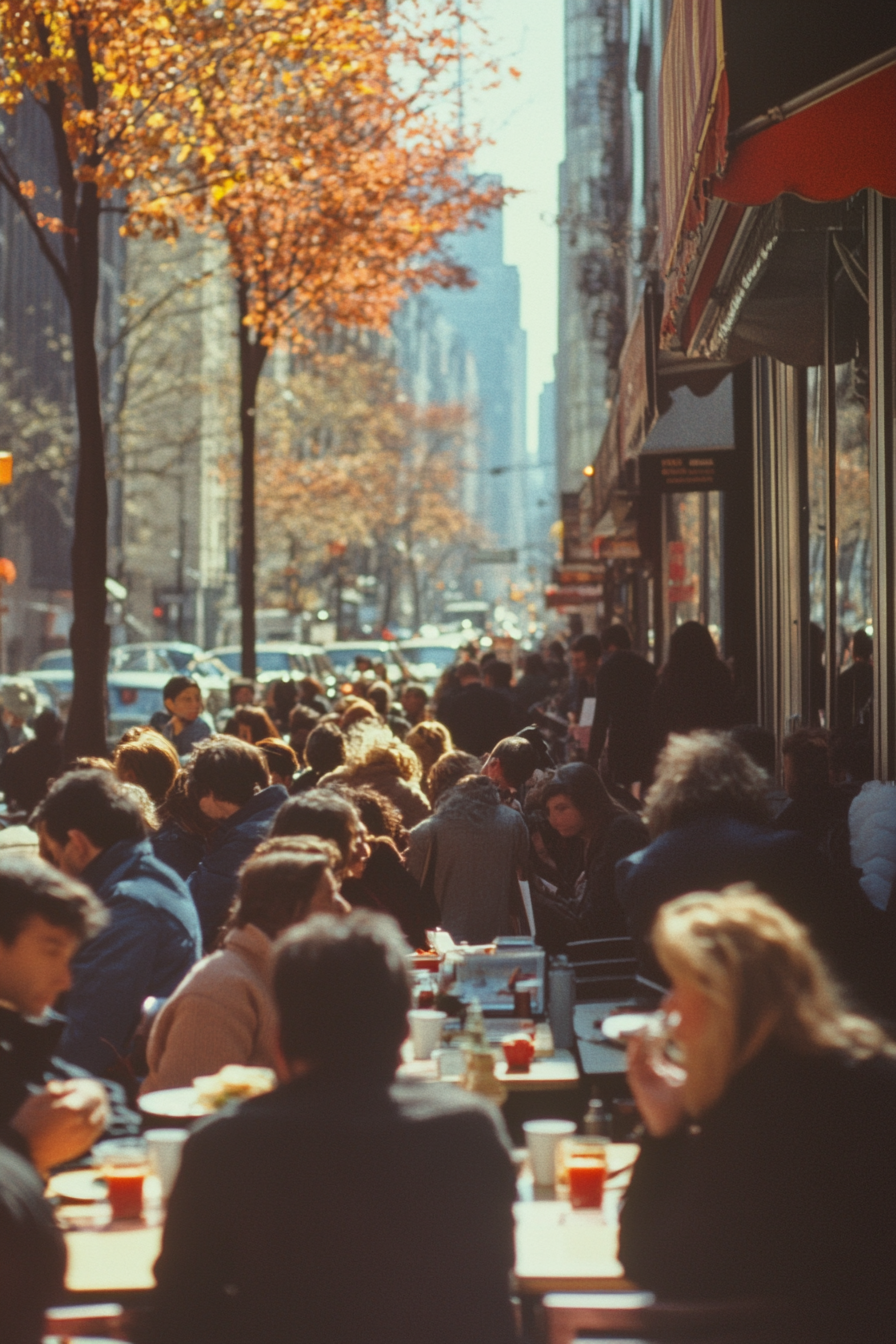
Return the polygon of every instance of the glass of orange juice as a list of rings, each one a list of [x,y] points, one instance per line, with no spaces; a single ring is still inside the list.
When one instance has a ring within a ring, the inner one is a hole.
[[[588,1136],[574,1136],[562,1141],[557,1150],[557,1194],[559,1198],[566,1197],[574,1208],[601,1208],[607,1171],[607,1142]]]
[[[147,1143],[142,1139],[109,1140],[94,1146],[93,1153],[94,1162],[107,1186],[113,1221],[125,1221],[141,1219],[143,1210],[143,1185],[145,1177],[150,1174]]]

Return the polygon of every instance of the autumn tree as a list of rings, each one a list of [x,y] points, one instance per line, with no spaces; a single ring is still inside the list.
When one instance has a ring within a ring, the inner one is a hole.
[[[403,581],[410,587],[416,625],[421,621],[422,582],[443,572],[450,556],[476,537],[476,528],[460,504],[462,474],[470,465],[470,413],[461,405],[415,406],[401,394],[397,368],[387,359],[348,341],[341,350],[315,354],[288,380],[265,379],[259,419],[259,512],[266,540],[262,564],[274,584],[295,579],[304,606],[318,599],[328,568],[329,547],[345,544],[350,556],[362,557],[379,579],[383,624],[392,618],[392,600]]]
[[[19,209],[62,289],[69,308],[78,441],[72,561],[74,619],[71,632],[75,688],[66,733],[68,756],[105,751],[105,680],[110,635],[106,622],[107,512],[105,445],[99,364],[95,336],[100,268],[101,217],[105,211],[126,219],[135,180],[151,181],[172,156],[186,109],[195,96],[192,75],[202,62],[203,6],[196,0],[182,0],[174,7],[145,0],[0,0],[0,112],[14,114],[24,98],[32,98],[44,114],[55,165],[55,183],[35,182],[27,164],[18,161],[7,139],[0,141],[0,185]],[[55,205],[52,215],[41,209],[46,187]]]
[[[191,126],[167,171],[167,192],[156,182],[146,189],[144,218],[158,228],[184,212],[198,224],[217,226],[227,240],[239,309],[241,477],[240,593],[243,672],[254,675],[256,526],[255,511],[255,449],[258,382],[269,351],[281,341],[305,350],[316,333],[343,328],[385,330],[390,315],[410,290],[428,284],[469,284],[469,277],[443,250],[447,236],[501,204],[506,192],[469,174],[469,163],[478,143],[477,131],[463,132],[455,115],[453,90],[459,60],[471,50],[463,38],[464,8],[457,0],[400,0],[386,7],[378,0],[350,4],[324,0],[273,0],[251,7],[239,0],[222,0],[206,30],[208,58],[197,75]],[[193,190],[193,183],[205,172],[209,189],[201,200]]]

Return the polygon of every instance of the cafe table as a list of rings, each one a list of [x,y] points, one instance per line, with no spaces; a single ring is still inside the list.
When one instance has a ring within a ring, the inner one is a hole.
[[[529,1093],[551,1091],[574,1091],[578,1088],[580,1076],[575,1058],[571,1051],[557,1049],[551,1057],[533,1059],[527,1072],[511,1071],[503,1059],[498,1060],[496,1055],[495,1075],[510,1093]],[[439,1076],[435,1061],[415,1061],[408,1041],[403,1051],[403,1062],[398,1071],[399,1078],[419,1078],[436,1081]],[[459,1084],[461,1078],[452,1076],[443,1081]]]
[[[603,1210],[572,1209],[567,1201],[553,1199],[553,1191],[535,1190],[525,1166],[520,1176],[515,1211],[516,1231],[516,1287],[522,1299],[536,1299],[546,1292],[625,1291],[631,1288],[616,1255],[619,1200],[638,1150],[635,1144],[612,1144],[609,1155],[609,1177]],[[122,1224],[107,1228],[79,1227],[65,1230],[68,1259],[66,1286],[69,1301],[82,1303],[115,1300],[134,1305],[153,1287],[153,1265],[161,1249],[161,1217],[154,1225]]]

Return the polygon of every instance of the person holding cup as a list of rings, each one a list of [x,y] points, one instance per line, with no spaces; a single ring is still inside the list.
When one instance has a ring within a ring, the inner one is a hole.
[[[804,928],[768,898],[743,886],[683,896],[661,907],[652,930],[652,949],[672,984],[665,1003],[667,1046],[659,1035],[629,1043],[628,1078],[647,1131],[621,1217],[620,1258],[630,1278],[664,1298],[771,1299],[783,1301],[808,1328],[813,1340],[842,1344],[889,1339],[896,1314],[896,1143],[896,1046],[876,1023],[851,1011]],[[666,1050],[676,1053],[670,1069]]]

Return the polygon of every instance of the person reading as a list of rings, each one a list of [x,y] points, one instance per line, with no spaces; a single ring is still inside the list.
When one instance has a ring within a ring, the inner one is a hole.
[[[513,1263],[514,1169],[499,1115],[482,1100],[443,1084],[394,1080],[411,1000],[404,943],[393,920],[361,910],[341,919],[320,915],[284,934],[276,948],[273,984],[279,1019],[280,1087],[196,1128],[186,1144],[180,1175],[170,1200],[148,1336],[156,1344],[284,1344],[510,1344],[515,1338],[507,1278]]]

